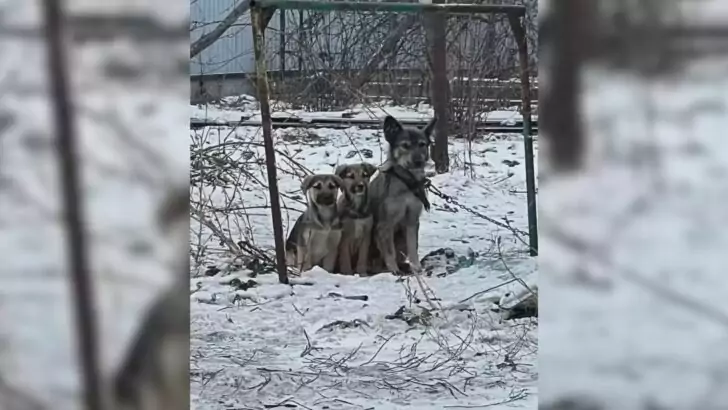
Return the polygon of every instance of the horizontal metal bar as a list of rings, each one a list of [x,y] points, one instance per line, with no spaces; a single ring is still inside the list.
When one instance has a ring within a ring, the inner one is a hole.
[[[309,128],[316,129],[320,128],[339,129],[344,129],[355,127],[362,129],[377,129],[381,128],[381,120],[350,120],[346,121],[333,119],[329,121],[313,122],[289,121],[282,119],[273,119],[272,126],[274,129],[285,128]],[[511,125],[505,125],[498,121],[482,121],[474,124],[475,130],[483,132],[500,133],[510,133],[519,134],[523,132],[523,126],[521,122]],[[253,121],[249,120],[245,121],[211,121],[191,119],[190,124],[191,129],[199,129],[207,127],[259,127],[262,125],[260,121]],[[428,122],[425,120],[399,120],[403,125],[424,127]],[[532,122],[531,135],[538,135],[538,127],[537,122]]]
[[[291,0],[253,0],[250,7],[267,8],[271,7],[280,9],[295,10],[338,11],[372,11],[402,13],[437,12],[445,12],[449,14],[458,14],[462,15],[479,14],[510,14],[520,16],[525,15],[525,7],[518,5],[469,4],[428,4],[420,3],[345,1]]]

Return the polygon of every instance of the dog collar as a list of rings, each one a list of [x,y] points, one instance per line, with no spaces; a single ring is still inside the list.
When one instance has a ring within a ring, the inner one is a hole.
[[[430,211],[430,204],[427,198],[425,189],[429,184],[430,181],[426,178],[421,181],[416,180],[413,174],[408,170],[398,165],[394,165],[383,171],[386,173],[391,174],[404,183],[407,187],[422,203],[426,211]]]

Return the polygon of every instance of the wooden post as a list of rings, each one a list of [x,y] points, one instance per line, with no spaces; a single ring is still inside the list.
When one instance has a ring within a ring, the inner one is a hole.
[[[279,17],[279,52],[280,56],[279,58],[280,80],[283,81],[285,71],[286,71],[286,9],[279,9],[280,14]]]
[[[441,174],[449,171],[449,155],[448,151],[450,90],[447,72],[447,13],[443,11],[426,13],[426,20],[429,26],[427,30],[430,39],[432,60],[432,76],[431,93],[434,112],[437,119],[435,127],[435,139],[432,151],[432,158],[435,164],[436,173]]]
[[[529,245],[531,256],[538,256],[538,251],[537,206],[536,202],[535,181],[535,171],[533,151],[533,138],[531,134],[531,96],[527,38],[526,37],[525,29],[522,25],[521,19],[517,15],[509,14],[508,20],[517,42],[519,58],[521,87],[521,112],[523,120],[523,132],[525,156],[526,180],[527,201],[528,211]]]
[[[299,22],[298,33],[299,31],[298,38],[298,47],[295,49],[298,54],[298,71],[297,76],[303,76],[303,55],[302,51],[306,40],[305,32],[303,28],[304,23],[303,10],[299,10],[298,13]]]
[[[269,88],[265,60],[265,46],[264,31],[271,16],[271,11],[258,7],[254,4],[251,10],[257,83],[258,97],[261,112],[262,126],[268,180],[276,258],[276,266],[280,284],[289,284],[286,265],[279,192],[277,182],[277,171],[275,157],[275,152],[272,139],[272,124],[269,100]]]
[[[590,34],[596,24],[594,2],[579,0],[561,0],[554,3],[544,22],[547,34],[540,44],[550,52],[550,66],[547,74],[549,86],[547,90],[540,95],[540,104],[539,109],[543,119],[540,124],[540,133],[549,144],[548,160],[553,173],[573,172],[579,170],[583,164],[585,147],[580,100],[581,85],[580,80],[581,68],[586,52],[592,53],[603,48],[589,45],[595,43]]]

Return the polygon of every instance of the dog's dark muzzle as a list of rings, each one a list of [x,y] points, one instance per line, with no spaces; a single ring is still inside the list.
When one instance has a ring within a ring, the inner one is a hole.
[[[332,205],[335,203],[336,199],[336,195],[332,194],[319,194],[316,199],[316,202],[321,205],[328,206]]]
[[[366,189],[366,184],[364,183],[358,183],[352,187],[352,192],[356,194],[363,193]]]

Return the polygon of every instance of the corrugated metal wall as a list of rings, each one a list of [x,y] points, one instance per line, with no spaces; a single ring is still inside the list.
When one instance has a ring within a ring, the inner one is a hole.
[[[299,19],[299,11],[286,11],[286,30],[288,37],[285,70],[297,70],[300,62],[298,56],[312,53],[319,54],[324,51],[331,55],[331,59],[327,65],[321,58],[306,58],[305,69],[352,68],[363,66],[376,48],[378,40],[383,39],[390,27],[380,27],[369,33],[373,37],[363,49],[352,50],[341,44],[339,33],[346,25],[360,23],[361,17],[355,15],[345,16],[340,13],[333,13],[322,16],[318,38],[306,53],[296,53]],[[191,61],[190,74],[195,75],[228,74],[251,73],[255,71],[250,15],[247,13],[216,42]],[[212,30],[240,0],[192,0],[191,8],[192,41]],[[279,35],[280,11],[277,11],[266,30],[267,68],[272,71],[280,70],[279,55]],[[414,68],[423,64],[399,63],[397,68]],[[346,67],[333,63],[346,54]],[[351,22],[347,22],[346,18],[351,18]],[[307,17],[310,12],[303,12]],[[304,28],[304,32],[311,30]]]
[[[251,73],[255,71],[252,35],[250,21],[250,14],[246,13],[243,17],[224,34],[221,38],[191,61],[190,74],[195,75]],[[192,27],[191,42],[212,30],[235,6],[240,0],[198,0],[192,2],[190,10]],[[266,32],[267,61],[269,70],[279,70],[279,65],[277,56],[278,42],[278,12],[276,12]]]

